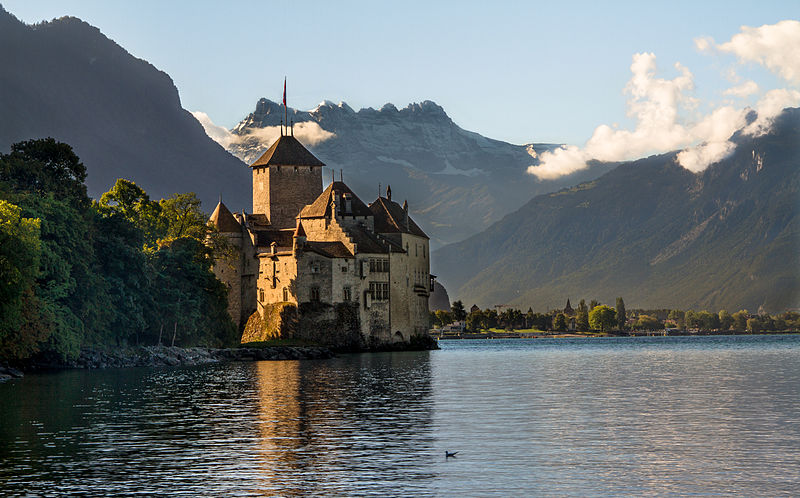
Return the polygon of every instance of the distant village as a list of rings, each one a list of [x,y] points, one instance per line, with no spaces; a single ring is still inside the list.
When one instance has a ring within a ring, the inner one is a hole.
[[[642,336],[663,335],[700,335],[746,333],[787,333],[800,331],[800,312],[790,311],[772,315],[760,310],[756,313],[740,310],[733,313],[723,310],[717,312],[670,309],[642,310],[625,310],[623,298],[618,298],[614,308],[593,300],[587,305],[583,298],[574,309],[568,298],[564,308],[537,313],[530,306],[526,312],[506,305],[497,305],[483,310],[474,304],[467,311],[461,301],[454,301],[448,310],[441,309],[430,312],[431,332],[435,338],[509,338],[602,335]]]

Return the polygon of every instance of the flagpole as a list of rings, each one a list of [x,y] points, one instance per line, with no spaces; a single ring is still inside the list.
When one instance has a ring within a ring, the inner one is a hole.
[[[286,89],[286,76],[285,78],[284,85],[283,102],[285,113],[285,117],[284,121],[285,125],[283,126],[288,126],[288,112],[287,108]]]

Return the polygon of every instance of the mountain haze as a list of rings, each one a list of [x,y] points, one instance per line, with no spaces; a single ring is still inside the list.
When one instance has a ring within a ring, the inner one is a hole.
[[[396,198],[408,199],[410,211],[432,238],[434,246],[459,240],[478,232],[539,193],[550,192],[598,176],[608,170],[609,166],[601,165],[555,181],[542,181],[526,173],[527,167],[537,163],[537,155],[556,146],[549,144],[515,145],[487,138],[458,127],[439,105],[430,101],[411,104],[401,110],[389,103],[379,109],[367,108],[355,111],[346,104],[325,101],[309,112],[288,108],[290,122],[295,122],[295,135],[338,175],[340,169],[344,171],[345,180],[359,195],[369,199],[378,194],[378,185],[390,184]],[[227,149],[249,164],[261,155],[279,133],[278,128],[284,117],[283,106],[262,98],[254,110],[235,127],[227,139]]]
[[[0,151],[7,152],[11,144],[19,141],[50,136],[71,145],[88,169],[87,185],[91,196],[97,196],[111,187],[118,177],[134,180],[155,199],[177,192],[196,191],[208,211],[221,194],[231,208],[250,207],[250,173],[247,167],[207,137],[201,125],[181,105],[177,90],[169,76],[145,61],[135,58],[92,26],[76,18],[66,17],[30,26],[21,22],[0,7],[0,120]]]
[[[736,150],[733,155],[696,175],[677,165],[675,152],[622,164],[596,180],[535,198],[482,233],[456,244],[448,245],[432,254],[433,270],[455,298],[485,306],[502,303],[541,310],[563,306],[567,297],[593,299],[612,304],[617,296],[623,296],[629,307],[668,307],[734,311],[744,307],[755,312],[762,304],[768,312],[800,307],[800,109],[787,109],[777,118],[770,133],[756,138],[735,134]]]

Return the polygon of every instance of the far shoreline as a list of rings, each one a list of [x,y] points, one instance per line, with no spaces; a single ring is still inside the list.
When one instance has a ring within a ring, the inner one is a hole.
[[[630,333],[555,333],[551,334],[545,332],[536,334],[528,333],[472,333],[437,335],[430,335],[438,341],[480,340],[521,339],[572,339],[579,338],[583,339],[598,338],[629,338],[652,337],[706,337],[713,336],[717,337],[736,336],[762,336],[785,335],[799,335],[800,331],[787,331],[763,333],[752,333],[737,331],[669,332],[657,331],[648,333],[644,332]]]

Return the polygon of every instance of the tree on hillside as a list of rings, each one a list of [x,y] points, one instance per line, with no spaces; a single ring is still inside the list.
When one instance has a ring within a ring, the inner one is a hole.
[[[56,141],[52,138],[23,141],[12,145],[10,154],[4,156],[0,162],[0,181],[5,182],[18,192],[28,192],[40,195],[53,195],[56,199],[65,200],[85,206],[90,203],[84,182],[86,178],[86,168],[69,145]]]
[[[466,319],[467,313],[463,304],[462,300],[457,300],[452,303],[451,308],[451,313],[453,314],[453,318],[457,321],[461,321]]]
[[[626,323],[626,312],[624,302],[622,297],[618,297],[616,300],[616,313],[617,325],[620,330],[624,330]]]
[[[606,305],[598,305],[589,312],[589,321],[591,328],[599,331],[604,332],[613,328],[616,322],[616,311],[612,308]]]

